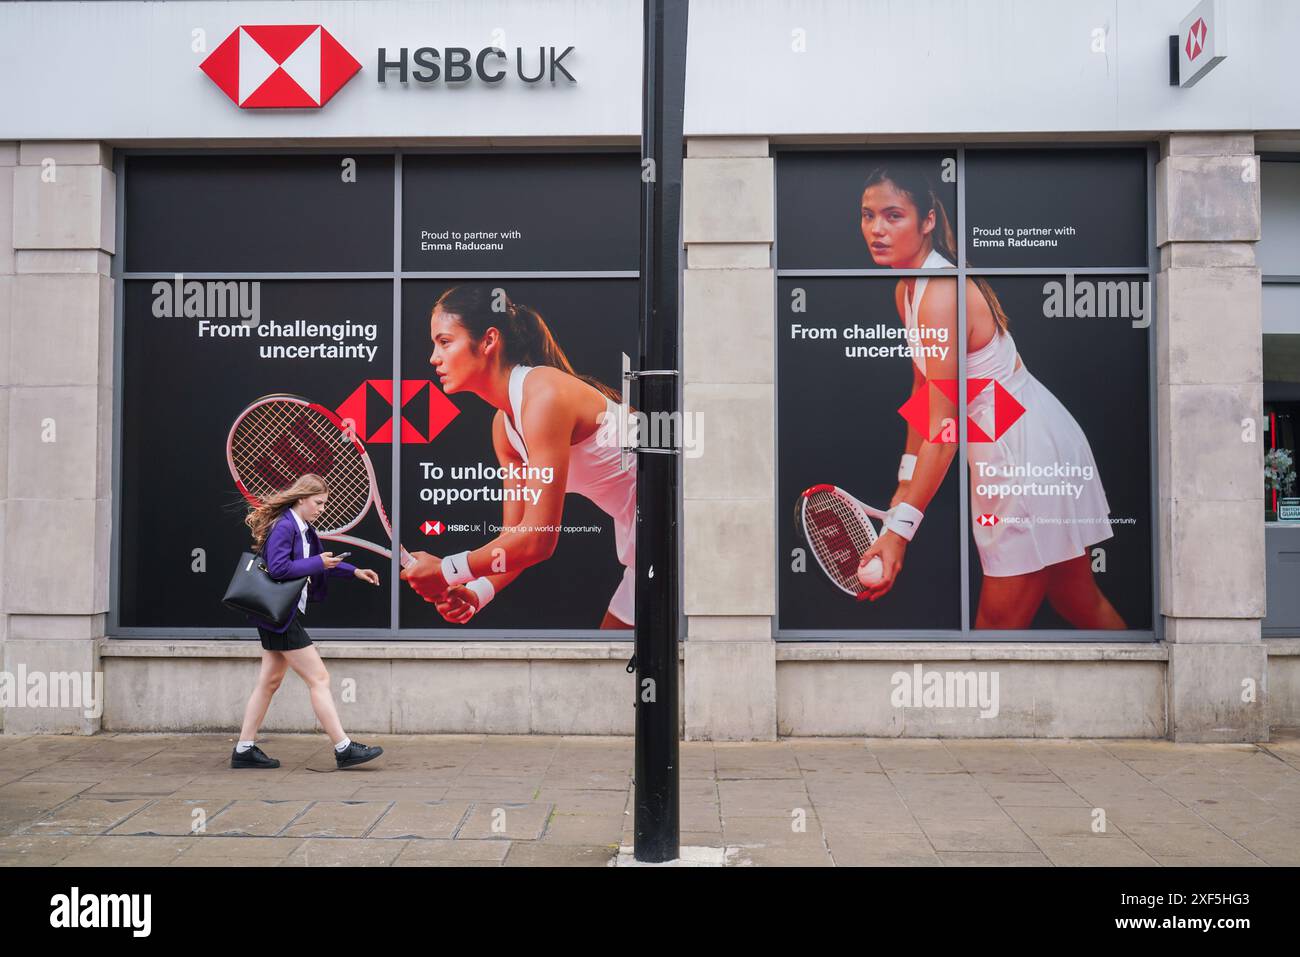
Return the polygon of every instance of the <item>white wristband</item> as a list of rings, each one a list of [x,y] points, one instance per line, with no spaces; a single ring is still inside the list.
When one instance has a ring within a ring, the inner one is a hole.
[[[911,480],[917,460],[917,456],[913,454],[906,454],[901,455],[898,473],[898,478],[899,482]]]
[[[465,551],[458,554],[445,557],[441,559],[441,568],[444,579],[448,586],[464,584],[470,581],[475,577],[469,567],[469,551]]]
[[[883,527],[894,532],[906,540],[911,541],[923,517],[923,513],[908,503],[901,502],[886,513],[886,517],[883,522]]]
[[[480,611],[491,601],[495,594],[495,589],[490,579],[483,577],[478,577],[466,583],[465,587],[476,595],[478,599],[477,607],[475,612]]]

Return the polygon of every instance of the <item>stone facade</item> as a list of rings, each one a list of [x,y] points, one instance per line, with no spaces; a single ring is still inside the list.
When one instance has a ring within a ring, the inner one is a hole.
[[[1184,741],[1265,741],[1270,722],[1295,724],[1298,647],[1262,641],[1264,541],[1258,497],[1262,431],[1260,281],[1251,244],[1260,237],[1260,197],[1251,135],[1166,136],[1157,172],[1157,375],[1162,643],[1152,645],[999,643],[777,643],[775,569],[774,166],[766,138],[692,138],[684,164],[683,410],[697,419],[698,454],[683,457],[683,607],[687,622],[681,697],[684,734],[689,739],[766,740],[781,735],[1172,737]],[[77,709],[0,709],[6,733],[234,729],[256,669],[256,642],[106,640],[112,484],[114,179],[110,151],[98,143],[0,143],[0,642],[5,671],[105,672],[107,697],[102,719]],[[633,730],[632,684],[623,669],[628,643],[330,643],[323,648],[347,726],[358,731],[625,734]],[[1003,679],[999,715],[891,706],[890,677],[921,662],[927,669],[996,671]],[[305,696],[290,695],[272,707],[267,730],[310,730],[314,725]]]

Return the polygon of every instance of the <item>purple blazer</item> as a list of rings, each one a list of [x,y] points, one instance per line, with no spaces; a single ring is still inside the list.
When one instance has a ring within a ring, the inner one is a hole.
[[[279,580],[309,576],[308,600],[314,603],[326,599],[329,577],[352,577],[357,567],[344,560],[327,572],[321,555],[323,549],[315,528],[308,523],[306,532],[312,555],[303,558],[302,538],[294,517],[287,509],[269,533],[263,551],[268,572],[272,579]],[[254,625],[281,634],[287,631],[299,611],[296,602],[289,618],[282,627],[252,615],[247,616]]]

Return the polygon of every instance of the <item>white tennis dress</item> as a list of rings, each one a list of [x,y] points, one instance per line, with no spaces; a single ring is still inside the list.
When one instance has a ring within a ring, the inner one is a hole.
[[[624,569],[623,579],[611,599],[609,611],[622,621],[631,624],[634,620],[636,489],[636,464],[634,459],[627,472],[620,469],[620,450],[616,444],[601,444],[599,439],[604,429],[598,428],[589,437],[571,447],[565,492],[584,496],[609,515],[614,521],[616,553]],[[524,381],[533,366],[516,365],[511,370],[508,386],[511,414],[504,417],[506,436],[525,464],[529,462],[526,442],[522,433]],[[619,405],[606,396],[606,413],[615,416],[619,414]]]
[[[1080,426],[1057,398],[1022,365],[1016,369],[1017,351],[1011,333],[999,330],[985,346],[967,355],[967,378],[996,380],[1025,410],[1023,415],[993,442],[971,441],[967,450],[971,479],[970,510],[974,537],[985,576],[998,577],[1026,574],[1084,554],[1088,546],[1112,537],[1110,510],[1089,443]],[[969,419],[987,435],[994,436],[994,388],[992,382],[968,402]],[[929,280],[918,277],[912,296],[904,295],[906,328],[916,329],[920,301]],[[953,264],[933,250],[922,268],[951,268]],[[914,359],[922,375],[926,374],[923,355]]]

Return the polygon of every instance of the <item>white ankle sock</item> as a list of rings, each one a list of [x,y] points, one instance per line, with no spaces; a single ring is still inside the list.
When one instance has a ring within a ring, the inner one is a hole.
[[[238,742],[236,749],[237,753],[243,753],[253,747],[255,742],[251,740],[246,741],[242,740]]]
[[[336,753],[342,753],[351,743],[351,739],[345,736],[345,738],[338,744],[334,746]]]

